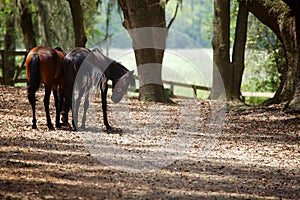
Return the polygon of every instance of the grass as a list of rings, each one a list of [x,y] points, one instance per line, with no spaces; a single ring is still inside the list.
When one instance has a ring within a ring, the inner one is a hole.
[[[212,79],[212,61],[209,49],[167,49],[165,52],[162,71],[162,79],[169,81],[176,82],[193,85],[198,85],[202,86],[211,87]],[[130,70],[135,70],[135,75],[137,75],[137,70],[136,66],[134,53],[132,50],[124,49],[111,49],[109,52],[109,56],[114,59],[120,62]],[[175,86],[173,91],[175,95],[189,97],[194,97],[194,93],[192,88],[190,88]],[[205,99],[209,96],[208,92],[197,90],[197,98]],[[165,88],[170,88],[170,85],[164,84]]]
[[[247,104],[254,105],[260,105],[265,101],[269,99],[268,97],[245,97],[245,101]]]
[[[212,68],[213,64],[212,57],[212,49],[166,49],[165,52],[163,65],[162,72],[162,79],[164,80],[181,83],[193,85],[198,85],[202,86],[211,87],[212,83]],[[135,75],[137,75],[137,69],[135,59],[134,51],[131,49],[121,49],[113,48],[109,50],[109,57],[120,62],[130,70],[135,70]],[[183,96],[187,97],[194,98],[194,92],[192,88],[188,88],[179,86],[174,86],[174,94],[178,96]],[[245,97],[246,103],[253,105],[257,105],[269,98],[253,97]],[[207,99],[209,96],[209,92],[200,90],[197,90],[197,98],[203,99]],[[246,68],[243,83],[246,84],[247,82],[247,76],[249,79],[251,73]],[[23,57],[21,56],[17,56],[16,63],[21,64]],[[16,86],[21,87],[26,87],[26,83],[17,83]],[[21,72],[20,77],[25,78],[26,76],[25,70]],[[164,87],[170,89],[171,85],[165,84]],[[0,76],[2,76],[3,72],[0,68]],[[131,96],[135,96],[135,94],[129,93]],[[137,89],[139,86],[137,82]]]

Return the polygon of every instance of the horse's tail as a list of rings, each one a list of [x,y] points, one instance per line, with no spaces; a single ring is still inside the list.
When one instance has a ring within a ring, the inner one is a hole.
[[[28,88],[28,90],[33,92],[37,91],[40,85],[41,78],[40,73],[40,68],[39,63],[40,65],[39,55],[37,54],[33,54],[33,56],[32,56],[29,64],[30,70],[30,78]]]

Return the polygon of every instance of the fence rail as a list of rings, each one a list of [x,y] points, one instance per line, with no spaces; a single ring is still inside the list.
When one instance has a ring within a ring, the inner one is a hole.
[[[2,74],[0,70],[1,77],[0,78],[0,83],[3,84],[9,85],[13,85],[16,83],[25,83],[27,82],[26,78],[21,78],[19,77],[22,71],[25,70],[25,63],[27,52],[25,51],[12,51],[0,50],[0,69],[2,69]],[[163,83],[169,85],[172,92],[175,92],[174,88],[176,87],[180,87],[189,88],[193,90],[193,93],[196,98],[198,93],[197,91],[199,90],[208,92],[211,91],[211,87],[196,85],[183,83],[164,80],[163,79]],[[270,98],[274,96],[274,93],[251,92],[242,92],[242,95],[246,97],[266,97]],[[15,57],[18,56],[23,56],[23,58],[21,64],[13,67],[9,65],[9,60],[11,57]],[[185,97],[183,96],[179,96],[175,94],[173,95],[180,97]],[[11,73],[11,72],[13,72],[13,77]],[[137,79],[138,81],[138,77],[134,77]]]
[[[16,83],[21,83],[26,82],[26,79],[22,78],[19,78],[19,76],[24,69],[25,71],[25,63],[27,52],[25,51],[16,51],[0,50],[0,63],[1,75],[0,80],[1,84],[9,85],[13,85]],[[23,57],[20,65],[15,65],[15,57],[16,57],[19,56]],[[14,57],[14,59],[11,58]]]

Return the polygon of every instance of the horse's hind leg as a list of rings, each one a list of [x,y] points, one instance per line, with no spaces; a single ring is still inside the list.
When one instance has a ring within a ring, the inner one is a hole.
[[[57,128],[61,127],[60,121],[60,117],[61,105],[63,102],[61,100],[61,95],[57,92],[59,91],[57,87],[56,87],[54,88],[53,89],[53,93],[55,101],[56,115],[56,126]]]
[[[74,127],[78,127],[78,116],[80,104],[81,100],[83,96],[86,92],[86,89],[84,88],[80,88],[78,92],[78,96],[75,101],[75,105],[73,109],[74,111],[73,120],[72,122]],[[82,129],[85,129],[85,122],[86,114],[86,110],[87,108],[85,107],[89,105],[86,105],[86,102],[84,102],[84,106],[81,126]]]
[[[77,131],[78,125],[78,116],[79,110],[81,99],[83,95],[82,89],[83,88],[79,89],[77,98],[75,98],[75,95],[73,96],[72,101],[72,124],[74,132],[76,129]]]
[[[84,111],[82,119],[82,124],[81,126],[84,130],[86,126],[85,127],[86,121],[86,116],[87,110],[89,106],[89,89],[88,89],[84,91],[85,95],[84,106]]]
[[[111,129],[111,125],[110,127],[107,116],[107,94],[108,86],[106,85],[103,91],[101,88],[101,95],[102,105],[103,117],[103,121],[106,128],[106,130],[110,130]]]
[[[36,102],[35,91],[33,91],[29,89],[28,90],[28,99],[31,105],[32,109],[33,118],[32,119],[32,128],[35,129],[37,128],[36,121],[36,117],[35,108]]]
[[[48,128],[52,130],[54,129],[53,125],[51,121],[49,110],[50,96],[51,92],[51,88],[47,86],[45,86],[45,92],[44,101],[44,105],[46,113],[47,123]]]

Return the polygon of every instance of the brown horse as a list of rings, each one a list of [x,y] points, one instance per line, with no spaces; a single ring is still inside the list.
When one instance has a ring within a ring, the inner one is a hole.
[[[36,115],[35,111],[36,99],[35,94],[38,89],[41,81],[43,83],[45,88],[44,105],[46,113],[47,125],[49,129],[54,129],[50,116],[49,111],[49,102],[51,91],[52,90],[54,95],[56,111],[56,127],[60,127],[59,116],[60,111],[61,107],[62,99],[61,97],[63,93],[58,90],[62,87],[63,81],[63,65],[65,54],[62,49],[58,47],[54,49],[49,47],[43,47],[37,46],[32,49],[28,54],[26,60],[26,70],[28,85],[27,89],[28,93],[28,99],[32,107],[32,112],[33,116],[32,123],[32,128],[35,129],[37,128],[36,121]]]

